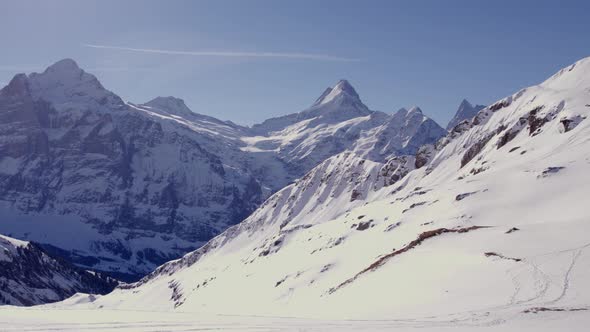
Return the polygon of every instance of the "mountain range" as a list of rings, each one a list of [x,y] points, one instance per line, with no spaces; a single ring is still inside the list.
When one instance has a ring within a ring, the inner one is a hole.
[[[180,329],[202,323],[202,315],[219,319],[269,319],[275,324],[297,324],[301,317],[337,330],[330,320],[355,324],[378,323],[380,328],[499,328],[563,326],[590,310],[588,216],[586,201],[590,159],[590,57],[568,66],[538,85],[528,87],[482,108],[463,101],[446,131],[415,107],[390,114],[368,109],[347,80],[327,89],[308,109],[247,127],[192,112],[179,98],[161,96],[143,104],[124,102],[70,60],[62,60],[40,74],[18,75],[0,91],[0,216],[0,242],[0,302],[23,306],[66,300],[40,307],[45,314],[94,313],[79,317],[75,323],[107,320],[111,323],[115,313],[144,318],[149,311],[150,321]],[[4,307],[10,323],[28,312]],[[105,274],[133,281],[121,284]],[[127,328],[149,327],[138,321]]]
[[[244,221],[229,228],[196,250],[161,266],[138,282],[122,285],[109,295],[91,297],[81,294],[48,308],[131,310],[148,310],[155,312],[221,313],[246,317],[303,317],[318,319],[362,319],[408,327],[427,325],[432,328],[485,326],[498,327],[507,322],[537,315],[559,321],[557,314],[589,311],[590,296],[586,282],[590,276],[587,234],[589,230],[586,183],[590,183],[590,124],[587,120],[590,110],[590,57],[563,69],[542,83],[519,91],[482,109],[472,119],[461,121],[440,139],[380,160],[380,153],[356,153],[354,148],[334,154],[267,199]],[[279,129],[295,126],[307,131],[318,116],[316,107],[337,100],[332,94],[338,87],[328,90],[306,114],[269,121],[255,129],[261,135],[271,131],[278,137],[292,137]],[[403,110],[387,118],[392,121],[398,117],[413,119],[420,112]],[[360,108],[351,129],[366,117],[381,116]],[[341,91],[350,91],[347,84],[340,82]],[[363,141],[361,133],[355,142]]]
[[[48,253],[86,269],[102,272],[126,281],[137,280],[162,264],[200,247],[215,236],[248,217],[274,194],[330,160],[337,163],[345,152],[348,162],[357,158],[376,165],[386,165],[385,173],[407,172],[415,167],[412,160],[422,147],[435,143],[448,133],[416,107],[400,110],[391,114],[371,110],[364,105],[355,89],[345,79],[328,89],[306,110],[267,120],[250,128],[192,112],[182,100],[174,97],[158,97],[146,103],[126,102],[103,86],[95,76],[84,71],[72,59],[64,59],[50,66],[43,73],[17,74],[0,93],[0,233],[16,238],[35,242]],[[471,116],[462,107],[456,118]],[[431,153],[423,149],[420,157]]]

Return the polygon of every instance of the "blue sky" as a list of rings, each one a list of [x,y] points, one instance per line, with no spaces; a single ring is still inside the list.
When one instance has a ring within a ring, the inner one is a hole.
[[[405,106],[418,105],[430,116],[444,126],[464,97],[475,103],[488,104],[523,87],[538,83],[559,69],[581,58],[589,56],[590,1],[423,1],[365,0],[231,1],[227,0],[195,1],[14,1],[0,0],[0,28],[2,32],[0,59],[0,83],[6,84],[15,73],[37,71],[62,58],[73,58],[86,70],[95,74],[105,86],[129,101],[140,103],[157,96],[173,95],[184,99],[193,111],[244,124],[252,124],[270,117],[304,110],[329,86],[344,78],[349,79],[370,109],[391,112]],[[109,46],[115,48],[95,48],[87,45]]]

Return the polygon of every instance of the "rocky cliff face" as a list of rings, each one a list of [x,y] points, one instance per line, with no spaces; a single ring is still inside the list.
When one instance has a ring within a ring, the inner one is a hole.
[[[134,275],[140,275],[202,243],[229,226],[240,221],[256,208],[265,196],[259,182],[246,170],[224,164],[222,158],[207,145],[212,139],[187,127],[124,103],[115,95],[103,88],[93,76],[82,71],[72,62],[65,60],[54,65],[41,74],[18,75],[0,93],[0,200],[4,208],[27,222],[18,224],[4,219],[0,224],[0,231],[27,238],[67,250],[66,257],[89,268]],[[36,231],[34,224],[48,223],[45,218],[58,219],[63,216],[89,226],[84,234],[69,233],[66,224],[55,224],[52,230]],[[68,241],[68,236],[85,236],[87,243],[81,247]]]
[[[36,244],[21,241],[0,235],[0,304],[27,306],[63,300],[78,292],[93,294],[104,294],[110,292],[118,283],[112,279],[97,273],[85,271],[75,267],[61,259],[52,257]]]

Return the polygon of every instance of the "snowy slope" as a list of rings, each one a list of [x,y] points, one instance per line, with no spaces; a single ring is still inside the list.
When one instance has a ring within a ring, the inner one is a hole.
[[[523,90],[481,110],[476,117],[457,126],[434,146],[425,146],[414,156],[392,158],[386,164],[363,159],[354,154],[344,153],[328,159],[298,181],[273,195],[245,221],[229,229],[196,251],[162,266],[138,283],[118,288],[111,294],[89,301],[82,295],[59,304],[57,308],[96,308],[260,315],[342,319],[385,319],[412,324],[423,322],[493,326],[534,317],[576,317],[590,308],[590,289],[587,284],[590,273],[589,215],[585,198],[588,194],[590,155],[590,62],[590,57],[564,69],[543,83]]]
[[[460,123],[466,120],[471,120],[481,110],[486,107],[483,105],[472,105],[468,100],[464,99],[459,106],[455,114],[452,118],[447,125],[446,130],[450,130]]]
[[[180,98],[158,97],[144,104],[125,103],[118,96],[104,88],[94,76],[79,68],[73,60],[66,59],[55,63],[42,73],[18,74],[0,93],[0,213],[0,231],[17,238],[36,241],[52,252],[86,268],[109,272],[122,278],[134,279],[143,276],[159,265],[193,250],[229,227],[243,220],[270,195],[302,176],[326,159],[345,151],[352,151],[359,156],[381,162],[393,154],[414,153],[421,144],[434,142],[446,132],[417,109],[399,112],[394,115],[370,111],[349,83],[343,80],[319,98],[310,109],[266,122],[251,129],[192,112]]]
[[[50,256],[35,244],[0,235],[0,304],[21,305],[26,306],[58,301],[69,297],[78,292],[105,294],[109,292],[118,284],[113,280],[98,274],[78,269],[63,261]]]
[[[519,314],[506,315],[502,318],[491,322],[474,319],[475,314],[467,312],[461,315],[447,316],[439,316],[433,315],[408,319],[391,318],[374,320],[362,319],[312,319],[307,317],[211,314],[179,311],[169,312],[153,312],[103,309],[99,310],[75,309],[54,309],[43,306],[30,308],[14,307],[0,307],[0,321],[3,331],[9,332],[32,331],[114,331],[118,332],[205,331],[220,331],[237,330],[242,332],[287,331],[295,332],[308,331],[328,332],[359,331],[394,331],[398,332],[417,331],[438,332],[442,331],[465,332],[483,331],[524,332],[586,331],[590,320],[590,316],[584,311],[556,311],[525,315]]]

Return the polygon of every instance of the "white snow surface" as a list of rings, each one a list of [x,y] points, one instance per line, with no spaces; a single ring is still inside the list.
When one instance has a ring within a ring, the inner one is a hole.
[[[166,264],[136,284],[122,286],[106,296],[95,297],[79,294],[61,303],[44,306],[39,312],[8,308],[0,311],[0,320],[15,330],[23,326],[33,328],[48,321],[63,330],[77,326],[67,314],[88,312],[82,322],[108,328],[187,330],[191,328],[224,328],[237,323],[241,330],[400,330],[421,328],[428,331],[455,330],[549,331],[554,330],[585,331],[590,320],[590,238],[590,215],[586,200],[590,178],[590,57],[564,69],[538,86],[529,87],[486,108],[468,123],[456,128],[434,148],[425,149],[434,154],[425,166],[414,170],[401,179],[388,178],[385,164],[368,160],[348,152],[331,157],[296,182],[273,195],[245,221],[229,229],[198,250]],[[394,166],[407,165],[395,158]]]
[[[32,331],[118,331],[122,332],[135,331],[150,332],[173,331],[235,331],[258,332],[281,331],[332,331],[336,332],[345,331],[430,331],[434,332],[445,331],[471,332],[476,331],[501,331],[506,332],[585,331],[590,321],[590,315],[582,311],[572,312],[552,312],[524,315],[516,313],[505,313],[506,319],[492,322],[480,321],[472,313],[466,312],[461,315],[420,317],[407,319],[399,319],[393,318],[380,320],[316,319],[305,317],[281,317],[250,315],[211,314],[188,312],[171,312],[137,311],[103,309],[99,310],[87,309],[50,309],[43,307],[32,308],[4,307],[0,309],[0,323],[3,331],[9,332]]]

